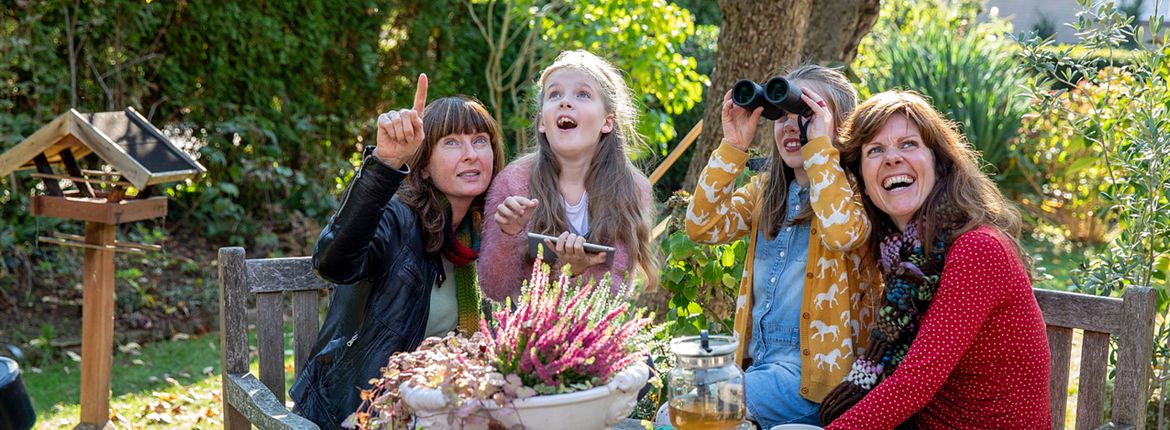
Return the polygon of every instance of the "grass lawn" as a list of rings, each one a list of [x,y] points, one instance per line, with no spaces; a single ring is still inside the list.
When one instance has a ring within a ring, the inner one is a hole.
[[[1074,289],[1073,278],[1074,271],[1091,258],[1093,254],[1100,251],[1097,247],[1078,245],[1066,242],[1057,243],[1026,237],[1021,242],[1021,247],[1032,259],[1032,267],[1035,278],[1033,282],[1033,287],[1054,290],[1070,291]]]
[[[153,343],[146,346],[124,345],[114,353],[111,407],[111,422],[121,429],[156,428],[196,428],[213,429],[222,428],[219,337],[216,333],[200,336]],[[72,429],[79,421],[79,388],[80,374],[78,361],[56,363],[37,372],[24,367],[23,377],[38,417],[36,429]],[[253,356],[252,371],[256,373],[256,362]],[[292,368],[291,357],[286,363],[286,368]]]

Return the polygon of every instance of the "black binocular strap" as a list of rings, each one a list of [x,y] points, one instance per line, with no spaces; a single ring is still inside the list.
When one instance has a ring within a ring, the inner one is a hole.
[[[796,118],[798,119],[799,135],[800,144],[802,147],[809,142],[807,135],[808,126],[811,120],[806,120],[803,115],[800,115]]]

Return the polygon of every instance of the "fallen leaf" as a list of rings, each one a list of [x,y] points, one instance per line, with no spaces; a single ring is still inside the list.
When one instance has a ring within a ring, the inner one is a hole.
[[[211,375],[214,373],[214,369],[211,365],[202,369],[201,373],[205,375]]]
[[[177,333],[172,337],[171,341],[179,341],[188,340],[190,337],[190,335],[186,333]]]
[[[151,413],[145,417],[148,422],[157,424],[160,423],[171,424],[173,423],[173,419],[170,415],[166,414],[156,413]]]
[[[151,393],[154,397],[167,402],[173,402],[176,398],[174,394],[167,392],[160,392],[156,391]]]
[[[136,342],[130,342],[126,344],[118,346],[118,350],[123,353],[134,355],[141,355],[141,345]]]
[[[133,359],[131,363],[134,365],[140,366],[144,366],[145,364],[145,362],[140,359]]]
[[[66,350],[65,352],[66,356],[70,358],[72,361],[77,362],[81,362],[81,356],[75,352]]]

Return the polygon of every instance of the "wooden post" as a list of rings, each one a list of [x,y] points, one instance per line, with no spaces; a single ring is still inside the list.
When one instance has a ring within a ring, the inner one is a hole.
[[[86,243],[109,248],[105,249],[86,249],[84,260],[84,283],[83,300],[81,385],[80,389],[81,423],[77,428],[104,428],[108,422],[111,379],[114,312],[114,261],[115,225],[95,222],[86,222]]]

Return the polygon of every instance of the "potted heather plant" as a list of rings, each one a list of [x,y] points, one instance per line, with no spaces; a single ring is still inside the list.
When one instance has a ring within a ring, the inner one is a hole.
[[[643,330],[650,322],[641,309],[632,311],[623,294],[609,294],[609,281],[574,284],[564,272],[552,283],[548,266],[538,258],[517,302],[494,306],[492,324],[482,320],[480,330],[469,338],[456,334],[428,339],[414,352],[393,355],[370,389],[362,392],[363,404],[343,425],[350,428],[375,429],[421,428],[480,430],[494,423],[506,428],[598,430],[617,423],[629,415],[635,406],[637,394],[650,376],[643,345],[648,345],[650,335]]]

